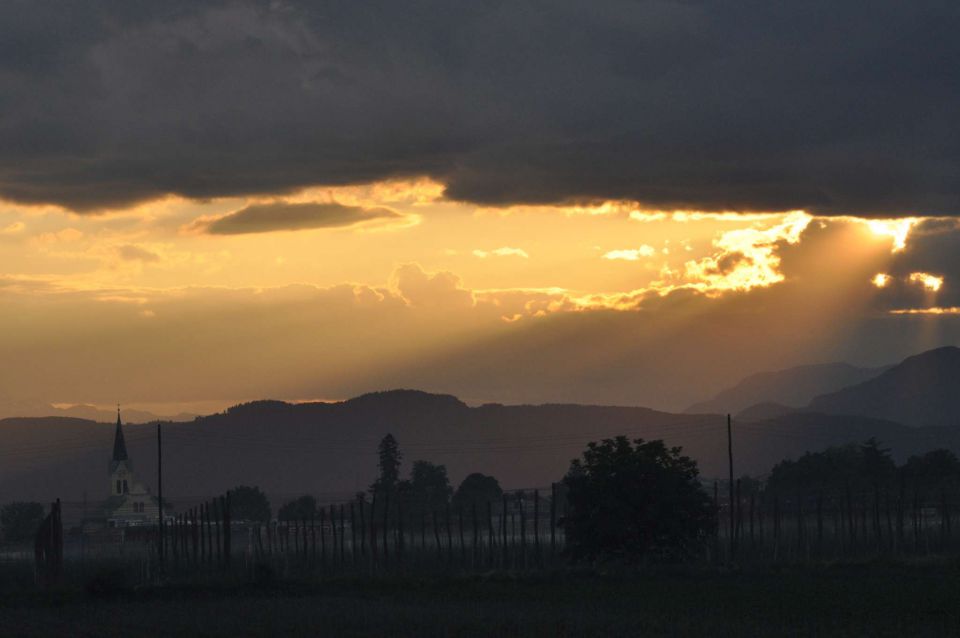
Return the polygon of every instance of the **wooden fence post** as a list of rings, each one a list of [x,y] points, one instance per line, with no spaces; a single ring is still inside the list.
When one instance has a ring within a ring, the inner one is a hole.
[[[538,567],[542,565],[542,560],[539,523],[540,519],[540,507],[539,490],[535,490],[534,493],[534,549],[535,555],[534,562]]]
[[[493,522],[493,505],[491,500],[486,500],[486,512],[488,527],[488,566],[492,568],[495,561],[495,549],[496,545],[495,540],[496,534]]]
[[[351,561],[355,566],[358,561],[356,525],[355,504],[352,500],[349,505],[351,532]]]
[[[378,542],[376,530],[376,513],[377,493],[375,490],[372,495],[370,518],[370,544],[372,565],[375,566],[377,562],[378,551],[377,544]]]
[[[228,490],[224,497],[224,563],[226,568],[229,569],[232,563],[232,527],[231,504],[231,496]]]
[[[509,566],[509,558],[510,556],[508,544],[507,518],[508,514],[508,497],[505,492],[502,496],[502,507],[501,522],[500,520],[502,531],[502,568],[506,570]]]
[[[467,552],[465,538],[463,512],[463,504],[459,503],[457,507],[458,519],[458,532],[460,551],[460,565],[462,569],[466,566],[466,558]]]
[[[474,569],[478,568],[480,566],[479,555],[480,550],[479,535],[479,525],[477,507],[475,499],[472,503],[473,542],[472,543],[472,565]]]
[[[340,534],[340,561],[341,565],[346,564],[345,539],[345,509],[342,502],[339,506]]]
[[[390,534],[389,529],[390,495],[389,490],[385,490],[384,495],[383,531],[383,561],[385,566],[389,564],[389,538]]]
[[[197,508],[192,508],[190,511],[190,531],[192,547],[192,559],[195,568],[199,563],[199,543],[200,539],[199,534],[199,528],[197,522]]]
[[[557,494],[556,483],[551,483],[550,522],[550,548],[551,557],[556,557],[556,537],[557,515],[556,500]]]
[[[519,507],[520,533],[521,549],[521,560],[522,568],[526,569],[528,565],[526,529],[526,514],[524,505],[525,494],[522,489],[517,496],[517,500]]]
[[[443,555],[438,516],[436,509],[432,509],[432,516],[433,528],[438,558],[441,563],[443,560]]]
[[[326,539],[326,508],[321,505],[319,508],[320,536],[320,556],[322,569],[326,569],[327,560]]]
[[[448,562],[449,566],[453,564],[453,543],[451,515],[451,508],[448,501],[445,508],[446,514],[446,524],[447,542]]]
[[[823,550],[823,495],[821,490],[817,495],[816,507],[817,527],[817,539],[816,544],[817,548],[816,551],[818,556],[822,556]]]

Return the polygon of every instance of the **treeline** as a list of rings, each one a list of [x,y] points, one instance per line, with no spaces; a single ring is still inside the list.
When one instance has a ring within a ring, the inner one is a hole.
[[[450,482],[446,466],[423,460],[414,460],[407,478],[402,478],[401,471],[403,456],[396,438],[388,433],[378,445],[378,474],[367,491],[359,492],[353,498],[354,503],[371,506],[375,514],[382,515],[385,509],[389,509],[389,514],[416,520],[449,509],[471,516],[475,507],[484,512],[488,504],[499,503],[504,495],[497,478],[477,472],[470,474],[454,489]],[[262,522],[272,521],[272,508],[267,496],[258,487],[238,486],[230,491],[235,519]],[[319,516],[321,506],[313,495],[305,494],[280,506],[276,513],[276,520],[299,522]]]
[[[744,479],[743,491],[763,489],[787,495],[792,494],[885,492],[907,492],[910,496],[926,500],[946,496],[952,499],[960,494],[960,460],[951,450],[939,449],[910,457],[899,467],[892,457],[890,449],[882,447],[876,439],[871,438],[864,443],[833,447],[817,452],[807,453],[795,460],[784,460],[777,464],[764,483],[748,478]]]

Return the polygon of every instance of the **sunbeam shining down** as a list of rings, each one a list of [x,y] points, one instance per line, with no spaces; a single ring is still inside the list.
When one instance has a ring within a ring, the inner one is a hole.
[[[766,2],[587,0],[448,2],[434,0],[7,0],[0,13],[0,635],[689,636],[960,635],[960,525],[960,134],[960,4],[918,0]]]

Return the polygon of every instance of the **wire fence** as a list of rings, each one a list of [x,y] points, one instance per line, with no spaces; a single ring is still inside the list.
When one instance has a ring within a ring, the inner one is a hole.
[[[563,524],[567,500],[562,483],[543,488],[512,490],[495,499],[428,507],[407,499],[381,497],[321,503],[312,514],[295,520],[248,521],[232,515],[229,493],[165,517],[163,524],[92,529],[76,528],[61,536],[60,565],[46,563],[41,575],[36,547],[11,544],[0,545],[0,570],[21,572],[33,564],[32,579],[40,583],[44,574],[84,575],[107,565],[123,570],[137,583],[155,582],[159,577],[193,579],[227,573],[250,578],[315,578],[385,574],[478,573],[492,570],[515,571],[550,570],[569,564],[568,538]],[[703,538],[703,552],[690,560],[710,564],[776,564],[892,556],[954,555],[960,548],[956,521],[960,515],[960,495],[905,489],[833,490],[808,493],[761,490],[724,500],[718,484],[713,485],[715,528]]]

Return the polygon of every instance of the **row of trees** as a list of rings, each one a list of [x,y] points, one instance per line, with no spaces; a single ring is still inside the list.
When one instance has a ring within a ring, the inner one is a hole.
[[[563,480],[566,495],[565,514],[559,522],[565,530],[568,550],[573,558],[593,560],[611,557],[622,562],[651,557],[674,560],[693,556],[704,550],[716,532],[717,505],[701,484],[697,462],[659,441],[630,440],[623,436],[590,443],[581,458],[573,460]],[[913,494],[929,490],[960,495],[960,459],[945,449],[914,456],[898,467],[887,450],[872,438],[863,444],[835,447],[777,463],[764,485],[745,476],[740,485],[748,494],[762,489],[800,495],[815,492],[888,489],[908,485]],[[375,513],[395,522],[401,514],[412,521],[452,508],[466,515],[487,510],[486,504],[500,502],[503,492],[496,478],[478,473],[468,475],[454,491],[445,466],[422,460],[415,461],[407,478],[401,478],[402,455],[395,437],[387,435],[378,445],[378,475],[367,491],[356,494],[356,502],[373,507]],[[0,509],[0,522],[7,540],[29,539],[44,512],[40,504],[14,503]],[[266,496],[258,487],[240,486],[230,491],[233,520],[271,521],[271,506]],[[315,518],[319,512],[317,499],[306,494],[280,507],[277,519],[296,521]]]
[[[882,447],[876,439],[871,438],[862,444],[851,444],[805,454],[796,460],[785,460],[775,466],[765,484],[766,489],[788,494],[851,491],[894,490],[905,489],[921,495],[960,495],[960,460],[950,450],[940,449],[909,457],[904,464],[897,466],[888,449]],[[759,488],[759,484],[751,482],[752,487]]]
[[[469,474],[454,491],[449,479],[446,466],[419,459],[413,463],[408,478],[401,478],[402,455],[395,437],[389,434],[383,438],[378,447],[378,475],[367,492],[360,492],[355,497],[355,502],[368,504],[376,499],[379,512],[389,502],[392,512],[402,511],[411,517],[448,508],[470,510],[473,504],[484,505],[488,502],[499,502],[503,492],[496,478],[480,473]],[[272,510],[268,497],[257,487],[239,486],[231,490],[232,509],[236,519],[264,522],[271,520]],[[318,515],[320,505],[314,496],[303,495],[284,504],[277,510],[277,519],[281,521],[295,521],[308,520]]]

